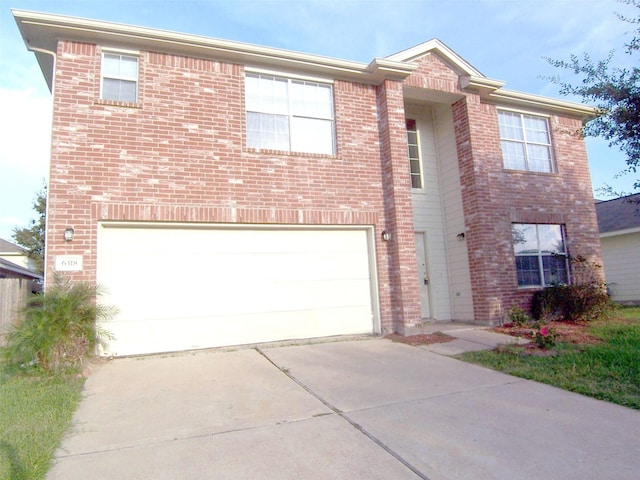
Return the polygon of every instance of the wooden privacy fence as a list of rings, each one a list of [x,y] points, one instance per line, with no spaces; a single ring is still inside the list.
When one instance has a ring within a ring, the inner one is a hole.
[[[18,319],[19,314],[18,310],[25,305],[26,300],[32,291],[32,280],[24,278],[0,278],[0,346],[5,345],[5,338],[11,327]]]

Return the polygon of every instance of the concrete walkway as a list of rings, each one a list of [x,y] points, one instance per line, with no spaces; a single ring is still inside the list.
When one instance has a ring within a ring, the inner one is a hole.
[[[493,349],[502,344],[527,344],[529,340],[501,334],[493,332],[488,328],[470,324],[450,322],[452,323],[431,324],[424,328],[425,333],[441,332],[456,338],[451,342],[426,345],[422,347],[430,351],[444,355],[452,356],[467,352]]]
[[[298,345],[192,352],[172,355],[117,359],[103,364],[86,380],[85,397],[75,415],[73,432],[65,439],[47,479],[359,479],[636,479],[640,470],[640,412],[488,370],[431,351],[436,345],[415,348],[380,338]]]

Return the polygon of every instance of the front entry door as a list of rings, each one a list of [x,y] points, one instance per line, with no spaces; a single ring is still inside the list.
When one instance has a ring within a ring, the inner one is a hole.
[[[430,295],[430,283],[427,256],[426,234],[422,232],[416,232],[415,237],[417,260],[418,279],[420,291],[421,317],[424,319],[432,317]]]

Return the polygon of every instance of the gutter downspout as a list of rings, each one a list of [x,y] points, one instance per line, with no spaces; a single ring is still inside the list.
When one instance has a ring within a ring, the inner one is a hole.
[[[49,167],[49,171],[51,166],[51,155],[53,136],[53,111],[55,90],[56,76],[57,55],[55,51],[48,50],[32,46],[27,42],[25,42],[28,50],[31,51],[51,55],[53,59],[51,90],[52,100],[51,104],[52,116],[51,133]],[[47,182],[47,190],[45,212],[45,247],[43,253],[43,271],[44,283],[43,288],[46,292],[47,282],[47,252],[49,232],[48,224],[49,214],[49,194],[50,196],[49,182]],[[50,170],[49,172],[49,178],[50,176]]]

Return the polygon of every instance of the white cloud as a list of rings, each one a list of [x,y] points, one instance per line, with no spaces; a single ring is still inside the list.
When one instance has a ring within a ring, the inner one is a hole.
[[[36,174],[41,177],[47,173],[47,169],[50,151],[52,105],[50,97],[39,96],[31,90],[12,90],[0,88],[0,104],[3,112],[0,116],[0,167],[4,172],[7,168],[12,171]]]
[[[0,104],[2,108],[0,119],[0,238],[10,239],[13,226],[26,226],[35,215],[32,209],[32,202],[35,194],[42,186],[43,179],[47,177],[50,151],[51,113],[51,98],[39,95],[33,90],[14,90],[0,87]]]

